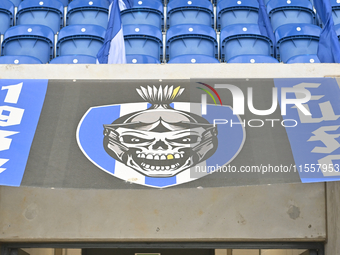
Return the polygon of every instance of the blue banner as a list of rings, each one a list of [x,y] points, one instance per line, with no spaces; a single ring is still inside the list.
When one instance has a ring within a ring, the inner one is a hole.
[[[287,113],[283,118],[297,121],[295,127],[286,127],[286,129],[296,165],[295,170],[299,172],[300,176],[302,182],[314,182],[335,181],[340,180],[340,114],[340,90],[335,78],[311,78],[309,79],[274,79],[275,86],[279,88],[284,88],[307,89],[311,94],[311,99],[302,105],[312,114],[310,116],[306,115],[295,106],[291,107],[287,107]],[[286,98],[299,98],[295,93],[288,93]]]
[[[48,80],[0,80],[0,185],[20,186],[25,169],[31,146],[39,119],[46,93]]]

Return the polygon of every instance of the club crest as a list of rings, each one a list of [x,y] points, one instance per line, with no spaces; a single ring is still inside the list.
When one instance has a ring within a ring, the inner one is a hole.
[[[198,179],[210,173],[201,170],[199,174],[193,174],[199,169],[203,169],[209,164],[222,166],[228,163],[237,155],[244,143],[245,135],[243,126],[231,128],[214,125],[212,119],[216,113],[226,114],[237,121],[241,121],[237,116],[233,116],[231,108],[227,106],[221,106],[209,105],[212,115],[203,117],[192,111],[196,108],[193,103],[178,103],[174,102],[183,92],[185,88],[169,86],[148,86],[135,89],[145,103],[132,103],[92,107],[87,111],[78,125],[77,134],[78,145],[87,158],[104,171],[128,182],[159,188],[177,185]]]

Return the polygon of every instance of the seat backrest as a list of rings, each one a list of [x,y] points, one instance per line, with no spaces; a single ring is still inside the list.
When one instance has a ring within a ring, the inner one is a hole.
[[[42,64],[42,62],[38,59],[34,57],[28,56],[1,56],[0,59],[0,64]]]
[[[283,40],[284,40],[302,37],[318,37],[320,36],[321,28],[315,25],[307,24],[298,24],[292,23],[294,24],[286,24],[281,26],[276,30],[275,35],[276,40],[279,45]]]
[[[68,6],[69,2],[73,1],[71,0],[59,0],[64,6]]]
[[[79,54],[80,55],[88,55],[96,57],[98,51],[104,42],[106,29],[100,26],[96,25],[71,25],[67,26],[60,30],[58,37],[57,46],[57,51],[56,56],[69,55]]]
[[[155,0],[157,1],[161,3],[162,3],[163,7],[166,3],[165,2],[165,0]],[[169,0],[167,0],[167,3],[169,3]]]
[[[167,41],[170,41],[176,37],[182,36],[185,37],[199,36],[203,36],[216,40],[216,32],[210,26],[194,24],[185,24],[183,25],[179,25],[171,27],[167,32]]]
[[[121,11],[122,25],[140,24],[153,25],[157,27],[162,30],[164,30],[164,8],[163,4],[159,1],[155,0],[140,0],[136,1],[135,0],[132,8]]]
[[[56,34],[63,26],[63,19],[64,7],[62,3],[58,1],[52,0],[25,0],[19,4],[16,16],[16,21],[17,25],[34,24],[40,25],[44,25],[50,27]]]
[[[217,29],[219,30],[223,28],[228,25],[242,23],[249,23],[258,24],[258,17],[259,5],[257,0],[223,0],[218,2],[216,9],[217,17]]]
[[[13,19],[14,9],[14,5],[11,1],[7,0],[1,0],[0,3],[0,33],[4,34],[3,33],[10,27],[13,26]]]
[[[70,2],[68,6],[68,11],[66,17],[66,25],[89,24],[95,25],[99,25],[106,29],[107,28],[109,8],[109,1],[105,0],[75,0]]]
[[[298,63],[321,63],[317,55],[315,54],[307,54],[303,55],[300,55],[294,56],[290,58],[287,60],[287,64]]]
[[[251,54],[258,54],[263,55],[274,56],[273,42],[268,37],[261,34],[258,24],[235,24],[227,26],[221,30],[220,39],[221,37],[221,60],[227,62],[233,57],[240,55]]]
[[[261,32],[259,26],[256,24],[234,24],[226,27],[221,31],[220,38],[221,42],[228,40],[231,38],[238,37],[243,37],[256,35],[261,36]]]
[[[53,30],[46,26],[42,25],[18,25],[10,28],[6,31],[4,35],[4,39],[2,45],[2,55],[23,55],[32,56],[40,59],[42,63],[47,63],[53,56],[54,34]]]
[[[166,42],[166,61],[172,58],[180,55],[191,54],[199,54],[208,55],[212,57],[218,58],[218,51],[217,47],[216,34],[215,30],[211,27],[206,25],[192,24],[186,24],[180,25],[173,26],[167,31]]]
[[[91,56],[87,55],[67,55],[63,56],[57,57],[50,61],[50,64],[96,64],[96,57]]]
[[[167,6],[167,29],[171,26],[183,24],[199,24],[211,26],[214,29],[214,12],[212,3],[206,0],[172,0]]]
[[[316,24],[316,17],[314,12],[312,3],[308,0],[270,0],[267,5],[267,12],[271,21],[272,27],[274,31],[280,26],[285,24],[292,23],[299,23]]]
[[[333,20],[335,25],[340,24],[340,1],[336,0],[330,0],[332,7]]]
[[[16,7],[23,1],[21,0],[10,0]]]
[[[321,32],[321,28],[315,25],[307,24],[286,24],[277,28],[275,32],[275,36],[277,43],[276,58],[285,63],[286,63],[288,59],[292,57],[297,55],[310,54],[316,54],[318,46],[319,37]]]
[[[221,63],[215,58],[210,56],[197,54],[188,54],[186,55],[181,55],[173,58],[168,61],[169,64],[180,63],[188,63],[192,64],[199,63]]]
[[[125,38],[140,37],[148,37],[153,38],[156,40],[162,41],[162,33],[160,30],[153,26],[141,24],[139,25],[126,25],[123,27],[124,35]]]
[[[138,54],[127,54],[126,56],[127,64],[160,64],[160,61],[157,59],[151,56]]]
[[[334,28],[335,30],[339,40],[340,40],[340,24],[338,24],[334,26]]]
[[[139,25],[127,25],[123,26],[125,45],[126,54],[137,54],[148,55],[160,60],[162,60],[163,56],[163,43],[162,41],[163,37],[162,33],[160,29],[154,26],[150,25],[141,24]]]
[[[278,63],[280,62],[276,59],[270,56],[266,55],[259,55],[251,54],[248,54],[244,55],[239,55],[229,59],[228,62],[229,63]]]

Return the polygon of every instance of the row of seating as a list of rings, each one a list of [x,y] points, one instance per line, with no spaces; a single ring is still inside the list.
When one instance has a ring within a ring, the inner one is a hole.
[[[19,4],[15,20],[17,25],[26,24],[37,24],[49,26],[56,33],[64,26],[64,11],[63,4],[57,0],[25,0]],[[214,12],[213,5],[208,0],[172,0],[167,7],[167,11],[166,28],[176,25],[183,24],[198,24],[207,25],[214,28]],[[267,11],[274,31],[281,25],[289,23],[298,23],[317,24],[317,20],[312,3],[308,0],[270,0],[267,5]],[[233,24],[248,23],[257,24],[259,5],[257,0],[222,0],[218,2],[216,9],[216,27],[218,31],[229,25]],[[88,24],[99,25],[105,28],[107,27],[109,2],[106,0],[75,0],[69,3],[66,18],[66,25],[81,24]],[[122,22],[124,25],[135,24],[142,24],[153,25],[164,31],[164,25],[163,4],[156,0],[135,0],[133,8],[122,11]],[[0,33],[3,33],[14,24],[14,5],[8,0],[0,0]],[[340,23],[340,4],[336,0],[332,0],[333,8],[333,17],[335,25]]]
[[[13,6],[17,6],[15,7],[19,6],[22,1],[25,1],[23,0],[9,0],[15,5]],[[64,6],[66,6],[73,0],[58,0],[62,3],[63,3]]]
[[[57,0],[28,0],[22,1],[19,5],[14,19],[14,5],[8,0],[0,0],[0,33],[4,33],[9,28],[14,25],[14,20],[16,25],[44,25],[50,27],[55,34],[64,26],[64,4]],[[66,17],[66,25],[79,24],[88,24],[99,25],[106,29],[108,21],[108,14],[109,2],[106,0],[77,0],[72,2],[68,6],[68,11]]]
[[[230,62],[236,57],[243,55],[261,55],[276,58],[281,62],[287,63],[293,57],[300,55],[308,55],[317,53],[318,42],[321,28],[310,24],[288,24],[280,26],[275,33],[277,46],[275,55],[272,41],[268,37],[261,35],[259,28],[256,24],[236,24],[228,26],[221,31],[220,38],[220,58],[222,62]],[[172,62],[175,58],[185,55],[197,55],[207,56],[211,59],[218,59],[218,44],[215,30],[208,26],[193,24],[187,25],[175,25],[168,30],[165,43],[166,47],[166,62]],[[5,56],[20,55],[36,57],[43,63],[48,63],[54,56],[54,33],[50,28],[40,25],[20,25],[11,28],[6,31],[2,45],[1,55]],[[85,55],[96,57],[97,53],[104,41],[105,29],[95,25],[71,25],[60,30],[56,44],[56,57],[68,55]],[[125,25],[124,30],[125,47],[127,55],[142,55],[148,58],[153,58],[156,62],[163,60],[163,38],[161,30],[151,25]],[[340,25],[336,25],[338,36],[340,36]]]
[[[49,64],[96,64],[96,58],[91,56],[85,55],[66,55],[64,56],[56,57],[49,62]],[[216,59],[205,55],[195,54],[188,54],[179,56],[172,59],[168,62],[169,64],[188,63],[221,63]],[[227,63],[279,63],[277,60],[269,56],[263,55],[255,55],[249,54],[247,55],[242,55],[231,58]],[[40,60],[34,57],[28,56],[13,56],[0,56],[0,64],[43,64]],[[160,61],[156,59],[146,55],[130,54],[126,56],[127,64],[160,64]],[[316,54],[311,54],[309,55],[301,55],[295,56],[291,58],[287,61],[287,64],[296,63],[321,63]]]
[[[73,1],[74,0],[58,0],[63,3],[64,6],[68,6],[69,3]],[[16,6],[17,6],[24,0],[9,0]],[[166,1],[162,0],[158,0],[164,4],[167,4],[174,0],[168,0]],[[331,0],[332,7],[333,6],[337,6],[336,3],[337,5],[337,0]],[[215,4],[223,0],[213,0],[212,2]],[[267,5],[267,3],[271,0],[264,0],[265,5]]]

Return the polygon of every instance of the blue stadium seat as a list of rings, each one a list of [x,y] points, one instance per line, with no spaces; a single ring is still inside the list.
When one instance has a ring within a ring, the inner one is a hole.
[[[190,24],[180,25],[173,26],[167,31],[166,52],[166,60],[168,60],[181,55],[192,54],[198,54],[207,55],[218,59],[218,51],[217,47],[216,34],[215,30],[211,27],[206,25]]]
[[[200,24],[210,26],[214,29],[214,14],[213,7],[212,3],[206,0],[173,0],[168,4],[167,9],[167,28],[177,25],[184,24]]]
[[[21,0],[10,0],[16,7],[23,1]]]
[[[220,36],[221,44],[221,61],[227,62],[233,57],[240,55],[250,54],[274,56],[274,52],[273,45],[272,41],[267,37],[262,35],[259,28],[257,24],[233,24],[235,25],[230,25],[222,29]]]
[[[1,0],[0,3],[0,34],[6,33],[5,32],[6,30],[12,26],[13,26],[13,19],[14,9],[14,5],[11,1],[7,0]]]
[[[38,59],[34,57],[28,56],[1,56],[0,59],[0,64],[42,64],[42,62]]]
[[[68,4],[73,0],[59,0],[64,6],[68,6]]]
[[[53,56],[54,34],[53,30],[46,26],[42,25],[18,25],[10,28],[6,31],[4,35],[4,39],[2,45],[2,55],[6,56],[7,55],[22,55],[35,57],[39,59],[42,63],[47,63]]]
[[[210,56],[197,54],[189,54],[185,55],[181,55],[173,58],[169,60],[168,64],[181,63],[221,63],[215,58]]]
[[[164,17],[163,12],[164,8],[162,3],[156,0],[134,0],[134,4],[132,8],[121,11],[121,16],[122,24],[125,25],[143,24],[155,26],[164,31]]]
[[[63,56],[57,57],[51,60],[49,64],[96,64],[96,57],[91,56],[87,55],[67,55]]]
[[[145,55],[137,54],[132,54],[130,55],[126,55],[127,64],[160,64],[160,61],[157,59],[153,57]]]
[[[30,24],[43,25],[50,27],[56,34],[63,26],[63,19],[64,7],[62,3],[58,1],[54,0],[25,0],[18,5],[18,10],[16,16],[16,25],[26,25]]]
[[[317,55],[315,54],[306,54],[304,55],[300,55],[294,56],[287,60],[287,64],[298,63],[321,63]]]
[[[108,22],[109,2],[106,0],[75,0],[70,2],[68,6],[68,11],[66,17],[66,25],[73,25],[86,24],[97,25],[101,26],[106,29]]]
[[[155,0],[163,4],[163,7],[165,5],[165,1],[163,0]],[[167,3],[169,3],[169,0],[167,0]]]
[[[163,57],[163,52],[162,33],[160,29],[154,26],[140,24],[142,25],[127,25],[123,26],[125,45],[126,55],[134,54],[138,54],[151,56],[161,61]]]
[[[257,24],[258,22],[258,15],[259,5],[257,0],[223,0],[218,3],[216,8],[217,16],[217,29],[220,30],[228,25],[244,23],[248,23]]]
[[[335,25],[340,24],[340,1],[336,0],[330,0],[332,7],[332,14],[333,20]]]
[[[102,27],[97,25],[70,25],[60,30],[58,37],[57,45],[56,56],[73,55],[77,54],[82,55],[89,55],[95,57],[96,56],[104,41],[105,35],[106,30]]]
[[[280,62],[276,59],[270,56],[266,55],[246,54],[248,55],[242,55],[236,56],[230,59],[229,59],[228,63],[278,63]]]
[[[280,26],[285,24],[292,23],[299,23],[316,24],[316,20],[314,10],[313,12],[313,7],[312,3],[308,0],[270,0],[267,5],[267,11],[274,31]]]
[[[321,32],[321,28],[315,25],[307,24],[286,24],[279,27],[275,32],[275,36],[277,43],[276,57],[280,61],[286,63],[288,59],[294,56],[306,54],[317,54],[317,50],[318,46],[319,38]]]
[[[338,37],[340,43],[340,24],[338,24],[334,26],[334,28]]]

